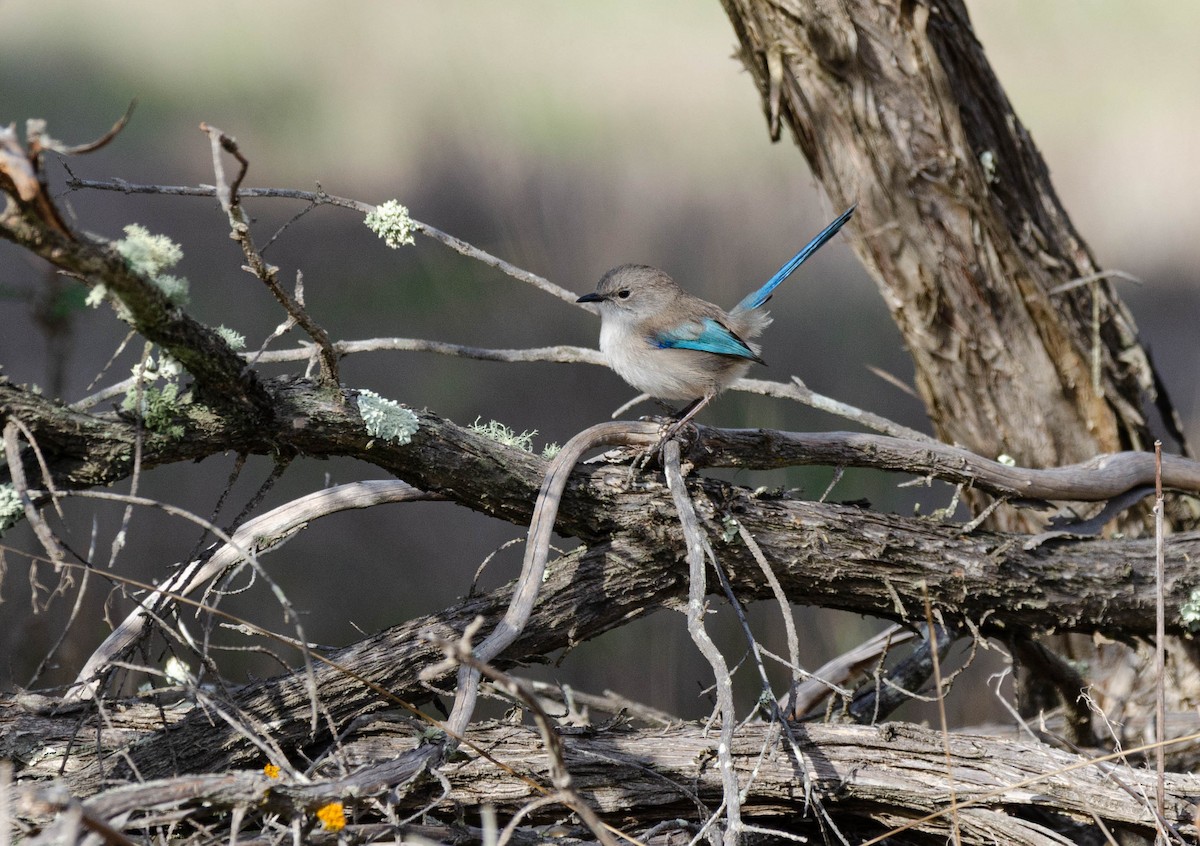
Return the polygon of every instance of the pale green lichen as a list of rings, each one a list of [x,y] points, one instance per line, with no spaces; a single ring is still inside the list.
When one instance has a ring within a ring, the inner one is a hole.
[[[216,327],[215,331],[226,343],[229,347],[235,351],[240,351],[245,348],[246,340],[244,335],[223,325]]]
[[[153,432],[178,440],[183,438],[186,429],[178,421],[183,406],[188,405],[191,400],[190,394],[180,396],[180,386],[174,382],[168,382],[160,388],[152,385],[143,385],[140,391],[133,387],[125,396],[121,407],[126,411],[138,413],[147,429]]]
[[[123,229],[127,237],[114,243],[114,247],[134,271],[146,276],[159,288],[172,304],[181,306],[187,303],[189,283],[186,279],[164,273],[183,258],[182,248],[163,235],[153,235],[145,228],[137,224],[130,224]],[[96,286],[89,295],[88,304],[97,305],[104,297],[103,286]]]
[[[491,420],[486,423],[481,423],[481,418],[477,418],[469,427],[470,431],[506,446],[516,448],[532,454],[533,448],[532,438],[538,434],[537,430],[524,431],[518,434],[514,430],[495,420]]]
[[[365,216],[364,224],[384,240],[388,248],[397,249],[404,245],[414,244],[413,234],[417,228],[406,207],[395,200],[390,200],[378,206]]]
[[[162,353],[158,358],[158,377],[169,380],[178,379],[181,373],[184,372],[184,365],[182,365],[168,353]],[[133,374],[137,373],[136,367]]]
[[[554,442],[544,445],[542,452],[542,457],[547,460],[552,460],[560,453],[562,448],[560,444]]]
[[[185,435],[185,427],[177,421],[183,411],[183,407],[192,404],[191,392],[181,394],[181,387],[177,380],[183,371],[182,364],[164,352],[157,360],[151,355],[131,368],[136,382],[126,393],[122,403],[123,410],[139,415],[148,430],[178,440]],[[161,379],[166,383],[160,387],[154,384]]]
[[[1180,616],[1182,621],[1189,631],[1200,631],[1200,588],[1196,588],[1191,591],[1188,599],[1180,606]]]
[[[90,289],[84,301],[85,305],[92,308],[97,308],[103,303],[107,296],[108,291],[107,286],[101,283],[96,285]]]
[[[123,229],[127,237],[116,242],[115,247],[135,271],[150,276],[157,276],[178,263],[183,257],[182,248],[163,235],[153,235],[144,227],[138,224],[130,224]]]
[[[363,389],[358,392],[357,403],[367,432],[371,437],[402,445],[410,443],[412,435],[419,429],[419,420],[413,412],[394,401],[386,399],[372,391]]]
[[[151,276],[151,281],[158,287],[172,304],[178,306],[185,306],[189,299],[189,283],[186,278],[169,275]]]
[[[722,520],[722,541],[726,544],[732,543],[734,539],[738,537],[740,533],[739,529],[740,525],[739,521],[732,516],[727,515]]]
[[[10,528],[17,524],[22,517],[24,512],[22,504],[13,484],[0,484],[0,538]]]

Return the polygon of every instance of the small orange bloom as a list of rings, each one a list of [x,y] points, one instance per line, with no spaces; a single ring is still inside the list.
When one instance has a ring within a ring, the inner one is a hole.
[[[280,767],[274,764],[268,764],[264,766],[263,770],[266,776],[272,779],[279,779],[281,772]]]
[[[345,811],[343,803],[336,801],[325,805],[318,809],[316,814],[325,829],[329,831],[338,831],[345,827],[346,823]]]

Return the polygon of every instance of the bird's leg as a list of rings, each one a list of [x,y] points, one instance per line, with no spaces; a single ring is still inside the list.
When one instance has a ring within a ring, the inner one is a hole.
[[[633,468],[644,467],[652,456],[660,455],[667,442],[677,435],[682,428],[700,411],[712,400],[715,394],[708,394],[695,400],[675,414],[676,418],[665,430],[656,445],[647,449],[640,459],[634,462]]]
[[[714,398],[715,394],[707,394],[695,400],[679,412],[676,420],[666,431],[660,441],[658,448],[660,449],[671,438]]]
[[[672,414],[673,419],[664,429],[661,437],[654,446],[646,448],[630,465],[631,472],[645,468],[653,456],[660,456],[661,463],[661,452],[667,442],[671,439],[700,411],[714,398],[715,394],[708,394],[693,401],[679,411]],[[660,401],[659,405],[666,405]]]

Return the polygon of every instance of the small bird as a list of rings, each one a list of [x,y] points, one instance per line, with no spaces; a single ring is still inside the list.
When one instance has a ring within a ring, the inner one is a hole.
[[[597,303],[601,318],[600,347],[612,369],[633,387],[660,400],[690,400],[663,440],[677,431],[714,397],[747,372],[753,362],[764,363],[758,345],[751,343],[772,321],[762,306],[771,298],[774,290],[841,228],[854,213],[854,205],[826,227],[758,290],[745,297],[729,312],[684,291],[667,273],[647,265],[625,264],[605,272],[595,291],[578,298],[577,303]]]

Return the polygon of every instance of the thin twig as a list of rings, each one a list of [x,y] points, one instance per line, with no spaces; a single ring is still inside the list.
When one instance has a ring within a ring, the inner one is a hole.
[[[89,699],[95,695],[103,667],[133,646],[147,629],[147,612],[161,613],[168,603],[174,604],[209,580],[252,555],[262,556],[281,546],[316,519],[346,510],[366,508],[389,502],[441,499],[441,495],[425,493],[403,482],[390,480],[357,482],[325,489],[301,497],[247,522],[231,534],[221,533],[222,546],[206,560],[197,561],[183,568],[143,599],[92,654],[77,675],[74,685],[64,697],[65,701]]]
[[[599,694],[587,693],[565,684],[525,678],[521,680],[543,699],[569,706],[570,701],[578,707],[592,709],[614,715],[620,715],[621,720],[636,720],[651,724],[656,724],[664,728],[684,722],[680,717],[634,700],[608,689]]]
[[[1053,296],[1108,278],[1118,279],[1140,285],[1144,283],[1141,279],[1127,272],[1119,270],[1107,270],[1084,275],[1060,284],[1050,289],[1047,294]]]
[[[1165,622],[1165,558],[1164,535],[1164,505],[1162,471],[1162,445],[1160,439],[1154,442],[1155,452],[1155,479],[1156,497],[1153,511],[1155,523],[1155,563],[1156,629],[1155,642],[1156,704],[1155,739],[1157,744],[1155,753],[1156,771],[1156,808],[1160,819],[1165,818],[1165,772],[1164,743],[1166,735]]]
[[[14,490],[22,505],[26,518],[34,530],[35,534],[58,571],[65,559],[64,553],[60,544],[33,501],[30,495],[17,437],[19,428],[15,420],[9,419],[3,430],[4,450],[8,468]]]
[[[134,380],[134,439],[133,462],[130,478],[129,496],[137,496],[140,485],[145,434],[143,411],[145,407],[145,378],[153,347],[148,341],[144,346],[141,358],[135,369]],[[108,568],[112,569],[120,552],[125,546],[128,528],[132,518],[133,506],[127,504],[123,510],[120,526],[114,536],[111,544]]]
[[[942,738],[947,772],[947,784],[950,802],[949,808],[952,838],[956,846],[961,846],[961,837],[957,796],[949,737],[949,732],[942,681],[939,650],[935,647],[930,650],[938,710],[940,733]],[[923,589],[924,608],[929,640],[935,641],[937,628],[932,607],[927,590]]]
[[[791,386],[785,391],[779,391],[773,383],[747,379],[738,380],[735,386],[745,390],[751,390],[751,386],[762,386],[762,393],[773,396],[782,396],[793,399],[823,411],[855,421],[871,429],[887,434],[919,441],[938,443],[936,439],[870,412],[818,394],[810,389],[797,377],[793,377]]]
[[[202,123],[199,128],[209,136],[212,147],[214,170],[217,182],[216,193],[229,220],[232,236],[242,248],[250,272],[265,284],[283,308],[313,339],[321,350],[321,382],[330,387],[338,385],[338,363],[328,333],[308,313],[302,303],[285,291],[278,278],[279,268],[266,262],[255,245],[251,234],[249,221],[241,207],[239,189],[249,165],[248,161],[239,149],[235,139],[215,127]],[[239,173],[227,186],[221,161],[221,151],[229,152],[240,164]]]
[[[724,572],[718,564],[710,543],[705,536],[703,540],[705,550],[746,635],[753,660],[759,673],[762,690],[759,701],[760,707],[769,704],[769,718],[776,723],[786,737],[793,754],[797,768],[803,772],[804,796],[816,808],[818,823],[824,818],[843,842],[848,842],[835,825],[813,790],[811,768],[807,766],[800,750],[800,745],[781,702],[773,693],[761,657],[764,651],[753,635],[743,607]],[[769,584],[783,616],[789,651],[788,665],[791,671],[788,693],[783,699],[784,703],[790,701],[801,677],[807,675],[799,666],[799,647],[790,605],[779,581],[754,538],[738,520],[739,535],[754,557]],[[764,746],[754,769],[741,792],[748,792],[768,747]]]
[[[188,520],[208,530],[226,544],[235,547],[245,563],[252,567],[257,575],[264,579],[283,609],[285,618],[294,627],[298,641],[305,646],[300,650],[304,663],[306,679],[314,693],[312,719],[314,731],[316,727],[317,709],[315,698],[316,685],[312,661],[312,654],[306,645],[307,641],[300,618],[281,589],[259,565],[255,549],[239,543],[211,522],[184,509],[154,499],[99,491],[72,491],[67,494],[72,497],[113,501],[132,506],[136,505],[160,509],[171,515]]]
[[[1187,846],[1187,842],[1175,826],[1159,813],[1143,792],[1134,788],[1118,775],[1115,767],[1105,760],[1096,762],[1096,767],[1104,776],[1144,809],[1149,816],[1155,817],[1161,830],[1165,831],[1180,846]],[[995,688],[996,700],[1012,717],[1015,725],[1019,726],[1031,740],[1037,743],[1045,743],[1048,738],[1074,754],[1086,757],[1086,751],[1066,738],[1048,733],[1044,727],[1040,733],[1035,731],[999,690],[1004,678],[1010,671],[1010,667],[994,677],[996,681]],[[1118,735],[1101,708],[1084,691],[1079,696],[1105,723],[1116,749],[1112,756],[1119,758],[1119,764],[1129,769],[1135,769],[1123,750]],[[1094,821],[1108,840],[1113,841],[1102,819],[1093,811],[1092,816]]]
[[[782,586],[754,537],[741,522],[737,520],[737,527],[740,538],[750,552],[767,582],[778,606],[784,627],[789,661],[792,668],[788,699],[794,699],[793,695],[801,680],[800,671],[800,658],[798,638],[791,605]]]
[[[412,220],[416,231],[449,247],[462,255],[494,268],[513,278],[531,285],[568,303],[576,304],[577,294],[555,285],[543,277],[520,268],[462,240],[420,221]],[[217,188],[205,185],[195,186],[167,186],[130,183],[123,180],[87,180],[70,177],[65,184],[72,190],[86,189],[118,191],[131,194],[136,193],[205,197],[218,196]],[[241,198],[270,198],[302,200],[317,205],[330,205],[353,210],[365,215],[377,209],[373,204],[328,194],[323,191],[315,192],[273,188],[245,188],[238,191]],[[586,310],[590,310],[589,306],[579,305]]]
[[[535,694],[519,680],[504,673],[477,658],[466,639],[447,640],[435,637],[430,641],[439,647],[452,659],[486,677],[495,685],[525,705],[532,715],[550,762],[550,776],[557,793],[545,797],[564,804],[576,812],[599,841],[606,846],[615,846],[606,826],[591,807],[576,790],[570,773],[566,765],[562,741],[549,716],[541,706]]]
[[[687,607],[687,629],[693,641],[712,667],[721,722],[717,754],[722,780],[724,805],[727,824],[723,837],[726,846],[736,846],[741,840],[741,795],[732,755],[732,747],[737,720],[732,696],[732,679],[724,657],[708,635],[704,624],[706,589],[704,534],[688,493],[680,467],[680,453],[678,441],[671,438],[663,447],[664,468],[668,487],[675,505],[686,542],[689,571],[689,593]]]
[[[64,155],[80,155],[96,151],[106,146],[114,140],[126,126],[131,118],[137,104],[137,99],[133,98],[123,115],[115,122],[111,128],[98,138],[90,142],[72,146],[47,145],[45,149],[51,149]]]

